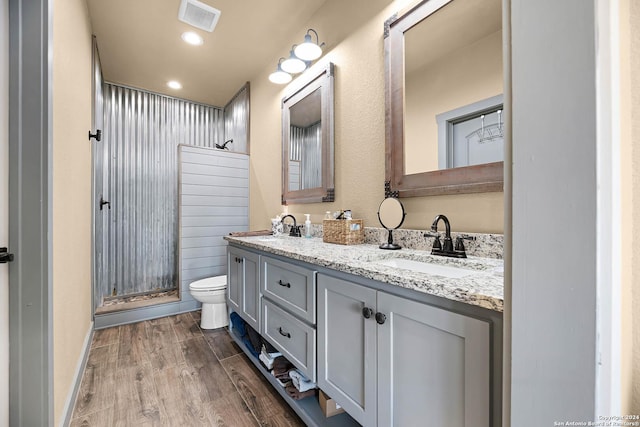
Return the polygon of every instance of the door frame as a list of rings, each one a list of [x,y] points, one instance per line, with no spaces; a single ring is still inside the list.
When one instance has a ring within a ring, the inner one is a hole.
[[[48,426],[53,424],[52,277],[52,34],[52,18],[53,0],[9,0],[9,245],[16,258],[9,266],[10,391],[9,398],[10,425],[33,425]]]

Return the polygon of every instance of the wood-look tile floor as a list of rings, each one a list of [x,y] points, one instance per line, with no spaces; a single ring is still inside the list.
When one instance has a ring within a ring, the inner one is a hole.
[[[71,427],[84,426],[169,426],[173,427],[192,426],[304,426],[304,424],[278,394],[235,343],[226,329],[204,330],[199,329],[199,311],[95,331],[86,367],[72,417]]]

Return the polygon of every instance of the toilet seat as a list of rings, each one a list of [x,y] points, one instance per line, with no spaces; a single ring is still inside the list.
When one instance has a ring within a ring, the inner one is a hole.
[[[222,275],[198,280],[193,282],[189,286],[189,290],[198,292],[207,291],[224,290],[227,286],[227,275]]]

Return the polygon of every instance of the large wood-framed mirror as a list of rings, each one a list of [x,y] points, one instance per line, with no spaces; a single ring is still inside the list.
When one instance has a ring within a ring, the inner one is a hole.
[[[304,76],[308,82],[301,88],[283,98],[282,103],[282,204],[301,203],[334,202],[334,64],[330,63],[317,73]]]
[[[386,20],[384,32],[386,85],[386,179],[389,183],[389,189],[401,197],[503,191],[504,120],[502,96],[503,88],[502,57],[502,0],[424,0]]]

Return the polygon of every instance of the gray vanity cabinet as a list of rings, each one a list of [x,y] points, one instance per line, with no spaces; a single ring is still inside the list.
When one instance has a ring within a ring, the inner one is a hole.
[[[420,303],[329,276],[318,274],[318,383],[321,388],[347,410],[354,419],[367,426],[392,426],[426,425],[460,427],[490,427],[490,336],[488,323],[428,305]]]
[[[377,405],[376,386],[377,371],[376,323],[373,318],[366,319],[363,315],[363,308],[376,309],[376,290],[318,273],[317,281],[318,291],[317,323],[318,341],[318,386],[344,408],[356,421],[365,426],[376,426],[376,409]]]
[[[233,247],[228,247],[228,263],[227,278],[228,282],[227,295],[227,302],[230,308],[237,313],[253,328],[257,331],[260,331],[260,290],[259,286],[260,258],[258,254]]]

